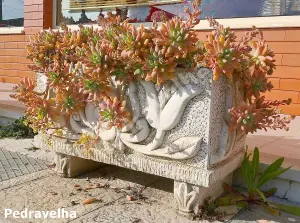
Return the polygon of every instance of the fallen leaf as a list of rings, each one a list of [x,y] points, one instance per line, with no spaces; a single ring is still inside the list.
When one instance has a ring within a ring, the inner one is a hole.
[[[76,187],[80,187],[80,185],[76,184],[74,185],[75,189]]]
[[[53,192],[53,191],[49,193],[52,195],[57,195],[59,193],[55,192]]]
[[[280,215],[280,211],[277,209],[265,203],[261,202],[258,204],[263,207],[265,211],[266,211],[271,214],[275,216],[279,216]]]
[[[126,196],[127,200],[132,201],[134,200],[132,196],[128,195]]]
[[[84,204],[90,204],[95,202],[99,200],[96,198],[89,198],[85,200],[81,203]]]
[[[101,188],[101,185],[99,184],[91,184],[85,188],[85,190],[96,189],[97,188]]]

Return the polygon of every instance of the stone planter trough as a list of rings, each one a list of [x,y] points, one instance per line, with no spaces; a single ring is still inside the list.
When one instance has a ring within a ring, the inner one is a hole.
[[[88,104],[83,112],[72,115],[70,119],[70,132],[67,140],[52,136],[49,144],[49,135],[39,135],[35,137],[35,146],[43,149],[52,150],[57,153],[57,171],[65,177],[73,177],[97,166],[97,162],[111,164],[168,178],[174,179],[174,198],[177,207],[182,214],[192,213],[207,196],[216,197],[222,193],[222,180],[230,183],[232,172],[239,167],[244,154],[245,134],[237,131],[229,132],[225,120],[227,116],[227,110],[232,107],[232,91],[225,78],[221,78],[217,81],[212,81],[212,71],[203,67],[193,72],[189,72],[184,69],[177,69],[175,80],[166,82],[159,87],[151,82],[142,81],[130,84],[126,94],[128,105],[132,113],[132,122],[119,131],[114,128],[108,130],[97,127],[97,116],[99,109],[96,105]],[[91,132],[100,136],[101,140],[95,148],[91,148],[87,151],[79,147],[74,146],[74,139],[84,132]]]

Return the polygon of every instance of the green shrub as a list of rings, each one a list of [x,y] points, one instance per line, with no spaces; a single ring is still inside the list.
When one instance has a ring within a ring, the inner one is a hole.
[[[276,216],[280,214],[280,211],[286,212],[295,215],[300,216],[300,207],[286,205],[278,203],[269,202],[267,198],[275,194],[278,188],[272,188],[267,191],[261,191],[261,188],[263,185],[271,180],[276,178],[291,168],[292,167],[285,168],[281,168],[285,158],[280,158],[269,165],[269,167],[261,173],[258,172],[259,164],[260,164],[259,157],[259,149],[255,147],[252,160],[250,158],[251,155],[246,152],[243,161],[241,165],[241,170],[242,176],[246,184],[247,193],[244,193],[237,190],[225,183],[223,185],[224,191],[228,193],[216,201],[217,206],[221,206],[236,205],[239,207],[244,209],[249,208],[250,205],[255,204],[260,206],[269,213]]]
[[[3,138],[14,138],[18,139],[23,138],[32,138],[37,134],[35,133],[34,133],[33,129],[26,125],[26,117],[21,117],[13,122],[5,125],[1,125],[0,123],[0,139]]]

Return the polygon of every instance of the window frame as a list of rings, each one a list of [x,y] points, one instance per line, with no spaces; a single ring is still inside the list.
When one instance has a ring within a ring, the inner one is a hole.
[[[24,26],[20,27],[10,27],[12,28],[6,27],[0,27],[0,35],[3,34],[23,34],[24,32]]]
[[[11,34],[22,34],[26,33],[24,31],[24,23],[23,21],[23,26],[17,27],[0,27],[0,35]],[[25,12],[23,12],[24,20],[25,22]],[[23,3],[24,4],[24,8],[25,8],[25,4]],[[54,0],[55,2],[58,0]]]
[[[237,18],[221,19],[217,19],[218,22],[226,27],[230,27],[232,29],[247,29],[252,28],[254,24],[258,28],[300,28],[300,15],[293,15],[291,16],[280,16],[258,17],[253,17]],[[209,25],[208,21],[202,19],[200,23],[194,27],[194,30],[210,30],[212,29]],[[57,0],[53,0],[53,28],[60,29],[56,22],[57,12]],[[145,22],[141,23],[131,23],[135,26],[142,24],[146,27],[152,26],[151,22]],[[78,25],[66,25],[73,30],[78,29]],[[88,24],[87,26],[92,26],[96,28],[99,26],[96,24],[92,25]]]

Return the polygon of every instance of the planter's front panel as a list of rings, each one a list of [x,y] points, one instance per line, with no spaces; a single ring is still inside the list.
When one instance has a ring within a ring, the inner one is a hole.
[[[207,165],[208,149],[209,123],[211,96],[211,90],[212,74],[210,70],[205,68],[202,68],[197,71],[192,73],[187,73],[183,70],[177,74],[183,85],[192,84],[196,83],[202,89],[201,93],[197,95],[188,102],[178,124],[172,129],[167,132],[165,137],[165,141],[163,145],[171,144],[175,141],[183,137],[193,136],[197,136],[202,138],[201,148],[197,154],[193,157],[189,159],[182,160],[182,163],[196,167],[206,169]]]
[[[161,116],[159,118],[161,123],[165,122],[171,126],[165,131],[162,143],[160,147],[156,151],[168,147],[169,149],[170,156],[165,158],[173,159],[183,164],[205,169],[207,163],[208,141],[208,135],[210,104],[212,74],[209,69],[202,68],[194,72],[188,72],[184,69],[178,69],[176,73],[176,79],[178,83],[170,81],[166,82],[162,87],[156,87],[161,112]],[[184,93],[178,93],[178,88],[186,88],[190,86],[194,86],[200,90],[181,105],[178,97],[176,100],[172,101],[172,97],[176,98],[176,94],[181,97],[182,97]],[[141,114],[145,117],[151,108],[145,102],[146,93],[141,83],[138,88],[139,101],[141,102]],[[153,136],[157,131],[156,127],[152,127],[148,138],[143,143],[147,144],[153,140]],[[199,142],[200,146],[198,147],[193,147],[193,141]],[[176,147],[176,142],[182,141],[182,145],[186,146]],[[176,151],[180,151],[181,156],[180,157],[176,155]],[[173,119],[170,117],[178,115],[177,119]],[[167,151],[161,150],[165,155]],[[188,148],[189,143],[193,148]],[[164,159],[161,155],[158,159]],[[178,111],[176,106],[180,106]],[[170,122],[173,121],[173,126]]]
[[[92,104],[87,104],[85,111],[81,111],[70,116],[70,126],[73,132],[80,134],[82,133],[95,134],[101,138],[99,149],[103,148],[109,148],[113,150],[131,153],[140,153],[162,159],[170,159],[200,168],[206,169],[208,149],[210,106],[211,102],[211,79],[212,75],[210,69],[202,68],[194,72],[189,72],[185,69],[177,69],[174,80],[166,82],[160,86],[148,81],[140,81],[131,83],[126,92],[127,109],[132,113],[132,120],[121,129],[117,129],[113,127],[109,129],[104,128],[98,121],[99,107]]]

